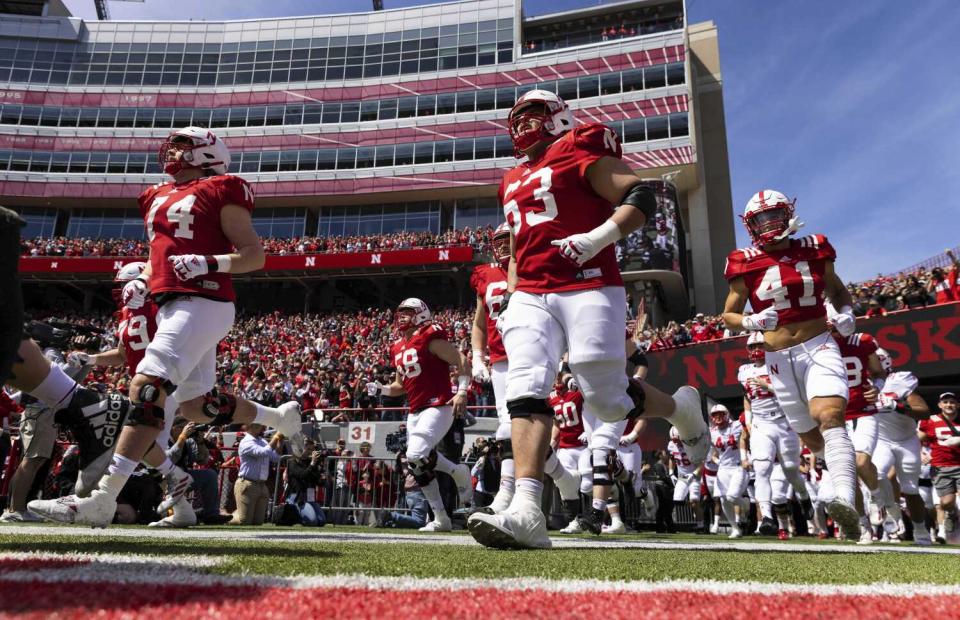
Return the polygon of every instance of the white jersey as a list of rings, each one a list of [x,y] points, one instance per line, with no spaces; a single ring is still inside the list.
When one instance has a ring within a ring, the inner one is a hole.
[[[697,467],[689,459],[684,447],[681,443],[671,440],[668,444],[667,448],[670,455],[676,466],[679,477],[684,477],[694,472]]]
[[[752,363],[741,365],[738,371],[738,382],[742,385],[753,416],[759,420],[774,420],[784,417],[783,412],[771,388],[767,389],[759,386],[753,381],[758,379],[770,386],[771,382],[766,365],[757,366]]]
[[[738,420],[731,420],[725,428],[711,427],[711,442],[718,455],[720,467],[741,467],[739,440],[742,433],[742,426]]]
[[[880,397],[877,404],[877,419],[879,423],[879,439],[893,443],[901,443],[912,439],[916,436],[917,428],[917,422],[910,416],[896,411],[896,402],[905,399],[917,389],[919,382],[915,375],[909,372],[894,372],[887,376],[880,387]]]

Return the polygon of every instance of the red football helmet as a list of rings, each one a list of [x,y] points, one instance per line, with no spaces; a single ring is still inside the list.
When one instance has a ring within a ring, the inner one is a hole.
[[[505,268],[510,259],[510,236],[511,230],[509,224],[503,222],[494,231],[492,239],[492,251],[495,261],[499,263]]]
[[[556,93],[538,89],[529,91],[521,96],[510,111],[508,118],[508,126],[516,157],[522,157],[527,149],[542,141],[551,141],[574,127],[574,117],[569,107]]]
[[[172,176],[177,174],[181,170],[187,168],[198,168],[210,170],[216,174],[226,174],[231,158],[229,151],[224,142],[215,135],[211,130],[199,127],[191,126],[171,132],[161,146],[158,154],[159,162],[165,173]],[[178,157],[171,157],[175,153],[179,153]]]
[[[421,300],[417,298],[407,298],[400,303],[396,311],[395,320],[397,327],[402,331],[409,329],[418,327],[430,321],[432,317],[431,313],[427,305]]]
[[[716,404],[710,409],[709,416],[712,425],[719,428],[723,428],[729,423],[730,417],[730,412],[723,404]]]
[[[774,190],[761,190],[754,195],[747,204],[742,219],[755,246],[759,247],[781,241],[798,231],[803,224],[795,215],[795,200],[791,201],[782,193]]]
[[[761,363],[765,362],[765,355],[764,340],[762,332],[750,332],[747,342],[747,346],[750,360],[756,363]]]

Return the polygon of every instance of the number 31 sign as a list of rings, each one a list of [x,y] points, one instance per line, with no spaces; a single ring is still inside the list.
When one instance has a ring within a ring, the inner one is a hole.
[[[375,425],[371,423],[351,423],[348,427],[348,443],[357,444],[364,442],[369,442],[373,445],[375,438]]]

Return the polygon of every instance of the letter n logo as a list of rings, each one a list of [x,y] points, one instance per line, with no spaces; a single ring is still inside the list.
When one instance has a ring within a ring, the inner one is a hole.
[[[372,254],[371,257],[371,264],[381,264],[381,254]]]

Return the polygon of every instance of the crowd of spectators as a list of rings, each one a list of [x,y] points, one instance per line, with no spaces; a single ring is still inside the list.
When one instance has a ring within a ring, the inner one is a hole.
[[[443,247],[471,246],[478,252],[489,252],[493,230],[492,226],[483,226],[473,229],[449,230],[439,234],[427,231],[412,232],[404,231],[374,235],[333,236],[327,237],[261,238],[266,253],[279,255],[304,254],[347,253]],[[48,238],[39,237],[21,241],[21,256],[42,256],[91,257],[110,256],[123,256],[138,257],[147,255],[146,241],[139,239],[94,239],[57,236]]]
[[[847,284],[854,301],[854,309],[857,315],[868,317],[882,316],[891,311],[918,308],[960,300],[960,284],[958,278],[960,263],[952,250],[946,250],[943,255],[945,266],[921,267],[892,275],[880,275],[864,282]]]

